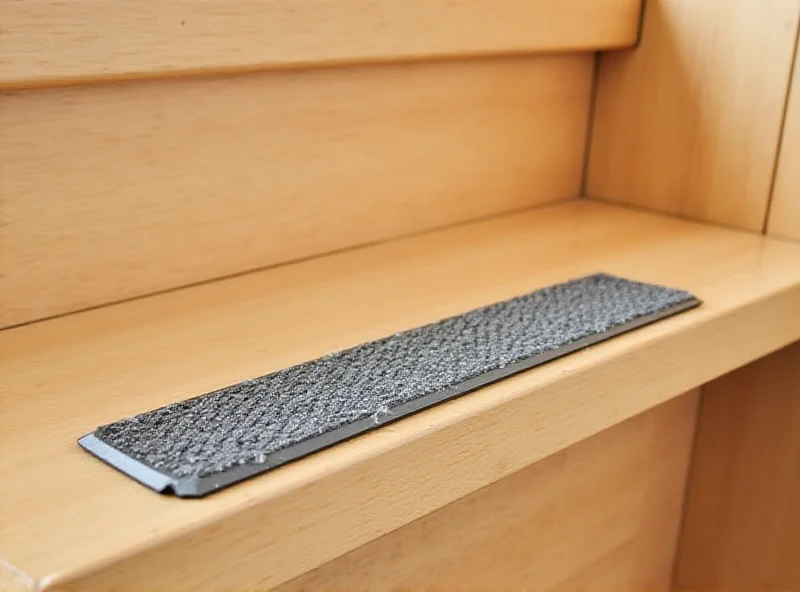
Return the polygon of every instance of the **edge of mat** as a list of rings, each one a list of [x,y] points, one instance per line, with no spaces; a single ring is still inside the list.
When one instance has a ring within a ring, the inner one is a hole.
[[[174,485],[175,479],[158,471],[110,446],[95,436],[93,432],[80,438],[77,443],[83,448],[114,468],[127,475],[142,484],[160,493],[165,493]]]
[[[199,477],[177,478],[159,471],[130,457],[105,443],[92,433],[85,435],[78,440],[80,446],[101,460],[145,486],[159,493],[174,493],[177,497],[188,498],[200,497],[299,459],[413,414],[511,376],[644,326],[694,308],[703,303],[700,299],[693,297],[672,306],[638,318],[601,333],[590,335],[559,348],[541,353],[493,371],[487,372],[446,389],[426,395],[372,415],[269,454],[263,463],[241,465],[211,475]]]

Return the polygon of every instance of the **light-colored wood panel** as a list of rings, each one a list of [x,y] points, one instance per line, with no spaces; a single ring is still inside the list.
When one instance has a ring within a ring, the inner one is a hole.
[[[557,454],[354,551],[279,588],[280,592],[327,590],[542,590],[613,590],[617,592],[669,590],[695,416],[697,398],[695,393],[676,399]]]
[[[641,0],[563,0],[554,3],[547,0],[238,0],[134,0],[123,2],[96,0],[38,0],[34,2],[0,2],[0,19],[3,29],[0,87],[73,83],[100,79],[157,76],[338,63],[419,59],[516,53],[591,50],[632,45],[637,35]]]
[[[590,196],[637,205],[760,232],[764,226],[800,11],[800,0],[651,0],[646,6],[641,45],[634,51],[604,54],[600,62],[587,191]]]
[[[800,47],[798,47],[798,56],[796,56],[792,86],[788,102],[773,196],[770,211],[768,230],[769,234],[800,240]]]
[[[662,543],[672,534],[676,525],[663,521],[643,535],[625,543],[579,573],[551,589],[554,592],[671,592],[671,572],[673,567],[674,553],[667,553]]]
[[[800,590],[800,342],[715,381],[705,387],[699,420],[696,448],[688,491],[686,516],[676,575],[677,590]]]
[[[483,60],[256,74],[227,78],[151,82],[5,93],[0,99],[2,194],[0,241],[5,246],[0,271],[0,326],[19,323],[390,237],[578,195],[590,97],[592,59],[589,55]]]
[[[717,228],[580,200],[376,245],[0,332],[0,473],[5,477],[0,493],[0,556],[41,583],[72,585],[84,591],[105,590],[124,580],[129,588],[181,590],[267,588],[291,579],[565,448],[800,338],[800,244]],[[101,424],[545,286],[598,270],[688,289],[705,301],[702,307],[480,390],[194,503],[151,493],[80,450],[74,439]]]
[[[0,559],[0,592],[26,592],[35,589],[36,583],[24,574],[20,572],[11,565]]]

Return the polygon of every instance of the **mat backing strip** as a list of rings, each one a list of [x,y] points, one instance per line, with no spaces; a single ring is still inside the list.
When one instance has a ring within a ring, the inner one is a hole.
[[[256,462],[247,462],[208,474],[177,476],[153,467],[104,441],[100,436],[102,428],[79,439],[79,444],[100,459],[144,485],[158,492],[175,494],[181,497],[199,497],[303,457],[461,395],[621,334],[698,306],[701,302],[690,294],[686,294],[679,302],[613,327],[603,332],[592,334],[512,363],[504,367],[486,372],[443,389],[398,404],[326,432],[289,445],[264,455]],[[212,396],[222,391],[216,391],[202,397]]]

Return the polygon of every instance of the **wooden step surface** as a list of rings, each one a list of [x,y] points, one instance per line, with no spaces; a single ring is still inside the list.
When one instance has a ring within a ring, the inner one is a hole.
[[[0,475],[0,556],[8,585],[106,591],[123,580],[129,588],[183,590],[265,588],[284,582],[577,442],[800,338],[800,245],[584,200],[564,204],[508,215],[348,251],[90,311],[0,331]],[[688,289],[706,302],[702,307],[535,369],[196,502],[159,496],[127,479],[79,449],[74,440],[100,424],[558,282],[597,271]]]
[[[232,3],[225,0],[139,0],[127,2],[106,2],[102,0],[38,0],[34,2],[0,2],[0,21],[3,31],[3,59],[0,71],[0,89],[59,85],[114,80],[250,71],[262,69],[320,65],[545,52],[592,51],[633,45],[637,36],[642,0],[445,0],[244,0]]]

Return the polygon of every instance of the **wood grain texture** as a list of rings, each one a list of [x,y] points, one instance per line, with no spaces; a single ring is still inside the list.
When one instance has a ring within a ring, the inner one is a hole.
[[[25,574],[16,569],[15,567],[0,559],[0,592],[27,592],[35,589],[36,583]]]
[[[569,203],[441,230],[0,332],[0,472],[5,478],[0,494],[0,556],[38,582],[90,591],[109,590],[123,580],[128,590],[254,589],[272,587],[308,571],[527,466],[800,338],[800,244],[742,233],[580,200]],[[599,271],[688,289],[704,300],[703,306],[470,394],[194,503],[151,493],[80,450],[74,439],[105,423],[571,278]]]
[[[758,232],[764,227],[800,11],[800,0],[652,0],[646,5],[641,44],[635,51],[605,54],[600,62],[587,191],[589,196],[637,205]]]
[[[683,535],[676,575],[677,590],[800,590],[800,435],[800,346],[799,342],[705,386],[699,421],[695,456],[691,473]]]
[[[554,3],[547,0],[244,0],[135,0],[111,3],[101,0],[38,0],[34,2],[1,2],[0,14],[3,30],[0,88],[79,83],[97,80],[235,71],[315,65],[541,52],[585,51],[632,45],[637,37],[641,0],[563,0]]]
[[[798,47],[798,54],[795,59],[794,75],[787,108],[778,165],[767,230],[769,234],[800,240],[800,47]]]
[[[151,82],[6,93],[0,97],[2,192],[0,240],[5,249],[0,264],[0,326],[7,326],[348,247],[578,195],[590,98],[592,59],[591,55],[500,59],[258,74],[226,78]]]
[[[612,590],[616,592],[669,591],[693,433],[697,397],[695,393],[675,399],[525,469],[329,563],[279,588],[277,592],[310,592],[320,590],[382,591],[397,590],[536,590],[541,591]]]

